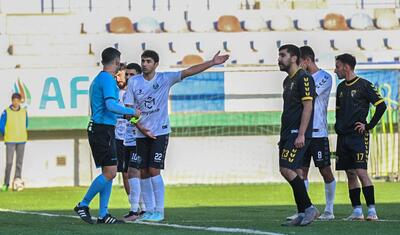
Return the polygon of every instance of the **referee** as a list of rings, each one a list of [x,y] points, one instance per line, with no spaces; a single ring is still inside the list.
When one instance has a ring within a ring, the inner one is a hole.
[[[73,209],[80,217],[84,221],[91,224],[93,223],[88,207],[93,198],[99,193],[100,197],[99,213],[97,223],[110,224],[120,223],[121,221],[112,216],[108,212],[108,204],[112,188],[112,182],[116,175],[117,169],[117,158],[115,140],[115,127],[117,119],[117,114],[139,117],[142,112],[118,104],[119,92],[116,81],[114,77],[120,66],[120,57],[121,53],[115,48],[106,48],[102,53],[102,58],[103,70],[95,78],[91,84],[89,92],[91,112],[91,119],[87,128],[88,134],[88,138],[94,160],[97,168],[102,168],[102,172],[92,183],[82,201]]]

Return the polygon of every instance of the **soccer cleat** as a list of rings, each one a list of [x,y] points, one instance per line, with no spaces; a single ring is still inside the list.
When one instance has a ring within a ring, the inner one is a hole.
[[[290,221],[296,219],[298,217],[298,213],[296,213],[291,216],[286,217],[286,220]]]
[[[8,185],[4,184],[3,184],[2,188],[2,192],[7,192],[9,187]]]
[[[131,221],[135,221],[139,218],[139,214],[136,212],[131,211],[126,215],[124,215],[123,220],[126,222]]]
[[[160,212],[153,212],[152,215],[144,219],[142,219],[142,221],[155,222],[160,222],[164,220],[164,215]]]
[[[364,216],[362,212],[354,211],[353,211],[351,215],[344,219],[344,220],[349,221],[362,221],[364,220]]]
[[[368,215],[366,219],[368,221],[378,221],[378,217],[375,211],[368,211]]]
[[[85,206],[81,206],[78,204],[79,205],[75,206],[74,210],[81,219],[86,222],[90,224],[93,224],[89,210],[89,207]]]
[[[317,219],[320,214],[317,208],[313,206],[311,206],[305,210],[304,217],[300,224],[300,226],[306,226],[310,224],[316,219]]]
[[[147,218],[151,217],[153,213],[153,212],[148,211],[146,212],[142,214],[141,214],[137,220],[140,221],[147,221]]]
[[[304,218],[304,214],[302,213],[300,214],[296,214],[296,217],[293,219],[285,223],[284,223],[280,225],[290,227],[295,226],[300,226],[301,223]]]
[[[117,219],[109,214],[106,214],[106,216],[102,218],[97,218],[97,224],[120,224],[125,222]]]
[[[318,219],[321,220],[325,221],[334,220],[334,218],[335,218],[333,213],[327,211],[323,211],[325,212],[319,216]]]

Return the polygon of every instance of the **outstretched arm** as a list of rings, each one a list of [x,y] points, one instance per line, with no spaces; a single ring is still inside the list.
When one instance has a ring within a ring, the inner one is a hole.
[[[136,109],[126,107],[121,105],[114,99],[107,99],[105,103],[108,110],[114,113],[124,115],[131,115],[137,117],[137,118],[140,117],[140,113],[141,114],[139,110],[134,110]]]
[[[181,79],[200,73],[215,65],[218,65],[224,63],[229,57],[229,55],[220,55],[219,56],[220,52],[219,50],[214,56],[213,59],[200,64],[195,65],[186,69],[181,72]]]

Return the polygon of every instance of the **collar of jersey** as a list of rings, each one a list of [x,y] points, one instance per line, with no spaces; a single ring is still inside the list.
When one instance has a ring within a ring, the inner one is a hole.
[[[349,81],[349,84],[346,80],[345,85],[347,86],[351,86],[357,82],[360,78],[359,77],[355,77],[352,81]]]
[[[289,76],[291,79],[295,77],[295,76],[299,71],[301,68],[297,68],[299,69],[291,76],[289,74]]]

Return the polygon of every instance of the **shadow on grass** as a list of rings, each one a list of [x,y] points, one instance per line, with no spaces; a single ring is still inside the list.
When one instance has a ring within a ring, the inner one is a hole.
[[[167,217],[164,223],[194,226],[252,229],[256,230],[289,234],[374,234],[399,234],[400,228],[400,203],[395,203],[391,204],[382,204],[378,205],[377,210],[380,218],[386,221],[374,222],[355,222],[343,221],[342,218],[348,216],[351,211],[350,205],[335,205],[335,212],[336,220],[328,222],[317,221],[310,226],[304,227],[287,228],[280,225],[286,216],[291,215],[295,212],[295,206],[253,206],[231,207],[203,207],[181,208],[167,208],[165,212]],[[150,225],[129,224],[117,225],[88,225],[78,219],[61,217],[51,217],[0,212],[0,234],[117,234],[181,234],[219,234],[218,232],[200,231],[188,229],[180,229]],[[120,217],[128,211],[125,209],[111,209],[110,212],[115,216]],[[39,211],[46,213],[68,215],[74,215],[72,208],[71,211]],[[325,208],[321,205],[316,205],[321,211]],[[96,215],[98,211],[92,210],[92,216]]]

